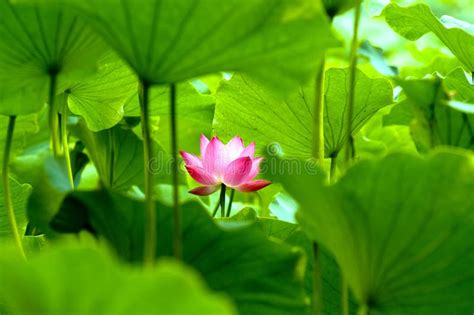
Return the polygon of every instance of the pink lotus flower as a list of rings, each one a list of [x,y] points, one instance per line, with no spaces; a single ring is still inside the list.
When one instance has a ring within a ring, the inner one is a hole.
[[[226,186],[242,192],[250,192],[259,190],[272,183],[266,180],[253,180],[258,174],[260,170],[259,166],[263,158],[261,157],[254,157],[255,151],[255,143],[253,142],[245,148],[243,141],[240,137],[236,136],[230,140],[227,144],[223,144],[217,137],[213,137],[210,141],[203,135],[201,135],[200,144],[201,158],[189,153],[181,151],[180,153],[186,165],[186,168],[192,178],[203,185],[192,190],[189,192],[198,195],[208,195],[213,193],[219,189],[222,184]]]

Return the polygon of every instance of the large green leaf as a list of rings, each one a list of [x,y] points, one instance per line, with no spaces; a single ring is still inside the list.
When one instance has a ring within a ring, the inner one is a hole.
[[[0,113],[6,115],[19,115],[39,111],[45,102],[51,74],[58,75],[58,86],[66,86],[74,79],[95,67],[96,59],[103,52],[104,46],[95,34],[76,16],[69,11],[57,6],[50,6],[46,8],[23,4],[12,5],[9,0],[0,0],[0,85],[2,89],[0,96],[7,104],[1,106]]]
[[[205,210],[196,203],[182,204],[183,215],[183,260],[197,269],[204,277],[212,289],[225,292],[234,299],[241,314],[300,314],[306,305],[303,287],[304,259],[302,252],[280,242],[271,241],[255,226],[229,230],[223,230],[216,226]],[[67,225],[67,220],[61,213],[82,212],[88,216],[91,227],[100,235],[109,241],[119,256],[129,261],[141,262],[143,258],[143,248],[144,206],[142,201],[103,191],[95,192],[76,192],[68,196],[63,203],[60,214],[63,231]],[[157,202],[157,227],[158,231],[156,252],[158,256],[171,256],[173,252],[172,247],[173,223],[172,208]]]
[[[181,264],[170,260],[159,261],[154,268],[144,270],[118,264],[113,258],[92,249],[68,247],[61,247],[54,249],[50,249],[32,258],[27,262],[15,259],[8,255],[0,257],[0,311],[11,315],[30,314],[46,314],[50,315],[71,314],[165,314],[174,315],[187,314],[191,315],[212,314],[237,314],[228,299],[221,295],[214,294],[207,289],[200,278],[195,272]]]
[[[470,82],[464,71],[460,68],[456,68],[456,69],[449,73],[446,77],[444,81],[445,86],[448,90],[448,93],[453,94],[454,98],[463,101],[474,103],[474,83],[471,78]]]
[[[206,0],[194,1],[156,0],[152,1],[118,0],[95,1],[70,0],[66,2],[80,9],[83,14],[89,16],[92,24],[104,38],[130,65],[141,79],[154,84],[162,84],[182,81],[199,76],[220,71],[246,71],[251,72],[267,82],[282,86],[288,84],[293,84],[312,75],[318,64],[317,55],[327,48],[338,44],[330,32],[329,25],[320,2],[304,0]]]
[[[255,223],[268,237],[277,239],[283,241],[288,244],[302,248],[305,252],[307,257],[306,263],[305,284],[305,289],[309,297],[313,294],[313,268],[314,264],[313,253],[313,243],[304,233],[298,225],[271,218],[267,218],[257,217],[255,210],[248,208],[244,208],[234,216],[224,219],[220,222],[223,226],[238,223],[244,224]],[[321,307],[323,314],[336,314],[341,313],[340,301],[341,301],[340,293],[342,281],[340,275],[339,267],[330,253],[324,248],[320,247],[318,252],[319,266],[322,278],[321,293],[320,300],[323,303]],[[351,301],[351,314],[355,312],[356,308],[355,302]]]
[[[17,158],[11,168],[14,175],[22,182],[30,184],[33,188],[27,204],[27,214],[28,220],[32,227],[46,233],[51,231],[49,223],[59,207],[63,198],[71,189],[67,173],[64,159],[54,157],[47,147],[41,151],[23,155]],[[88,161],[82,152],[78,151],[72,151],[71,154],[72,169],[76,187],[79,181],[81,173],[85,163]]]
[[[111,188],[116,191],[128,191],[132,186],[143,187],[143,158],[143,148],[142,141],[131,129],[124,125],[120,124],[109,129],[96,132],[91,132],[83,122],[80,122],[71,128],[76,136],[83,142],[90,158],[93,162],[96,168],[102,183],[107,187]],[[170,182],[170,156],[161,147],[156,145],[154,151],[153,158],[147,167],[150,167],[158,183]]]
[[[10,179],[10,185],[11,195],[14,211],[16,221],[20,235],[24,235],[27,223],[26,212],[26,206],[28,197],[31,192],[31,186],[27,184],[21,184],[17,181],[13,179]],[[0,241],[10,238],[12,234],[10,228],[7,217],[6,212],[4,201],[4,192],[3,185],[0,184]]]
[[[306,158],[311,157],[312,115],[314,99],[314,84],[310,84],[300,87],[299,91],[286,100],[278,99],[269,91],[247,76],[236,75],[228,82],[222,83],[217,95],[217,100],[214,127],[219,135],[232,136],[239,133],[244,139],[256,140],[257,144],[261,146],[276,142],[283,150],[286,156]],[[325,92],[325,155],[328,157],[339,152],[342,148],[345,142],[347,128],[344,124],[345,120],[349,70],[332,68],[326,71]],[[392,103],[392,89],[389,81],[385,79],[371,79],[358,70],[356,85],[353,124],[353,135],[381,108]],[[274,150],[270,146],[267,150]]]
[[[472,269],[474,254],[471,236],[474,232],[474,172],[472,155],[440,153],[427,159],[401,154],[391,155],[381,160],[367,161],[356,164],[333,186],[321,186],[317,180],[295,176],[280,176],[281,180],[286,188],[302,205],[296,217],[309,237],[325,245],[335,256],[354,294],[362,307],[367,307],[370,313],[397,314],[468,314],[474,306],[471,298],[474,287],[474,274]]]
[[[394,108],[396,115],[401,118],[402,113],[408,113],[409,117],[405,114],[404,118],[405,122],[409,121],[412,136],[419,151],[426,152],[437,146],[444,145],[456,146],[470,149],[474,149],[474,115],[469,115],[458,110],[448,106],[448,97],[439,78],[412,80],[398,81],[408,98]],[[397,109],[401,105],[404,107]]]
[[[347,126],[346,122],[348,93],[349,87],[349,69],[338,69],[334,68],[328,70],[326,76],[326,90],[324,100],[325,112],[324,110],[325,128],[325,156],[336,156],[344,146],[347,140]],[[381,78],[373,79],[369,78],[363,72],[357,71],[356,77],[354,107],[352,123],[352,133],[353,135],[362,128],[363,125],[382,108],[393,103],[393,96],[392,87],[389,81]]]
[[[124,107],[131,97],[136,95],[138,80],[130,69],[119,59],[114,54],[109,54],[100,60],[97,74],[73,84],[66,91],[69,109],[75,114],[83,116],[90,130],[97,131],[110,128],[117,124],[124,117]]]
[[[460,23],[453,24],[454,19],[449,17],[443,17],[441,21],[434,15],[428,5],[424,4],[416,4],[409,7],[401,7],[394,3],[390,3],[383,11],[387,22],[391,28],[402,36],[410,40],[416,40],[427,33],[432,32],[437,36],[466,67],[468,71],[474,72],[474,34],[471,27],[462,27]],[[469,23],[463,22],[465,25]]]

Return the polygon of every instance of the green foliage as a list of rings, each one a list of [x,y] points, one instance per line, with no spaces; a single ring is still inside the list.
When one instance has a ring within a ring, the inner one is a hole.
[[[255,139],[258,144],[262,145],[277,143],[288,157],[297,157],[306,158],[311,157],[311,140],[312,117],[314,98],[314,84],[308,84],[299,88],[297,93],[285,100],[279,98],[248,77],[236,75],[228,82],[223,83],[217,93],[217,105],[214,123],[214,127],[218,133],[230,136],[237,133],[246,138]],[[331,68],[326,71],[324,124],[325,138],[325,156],[337,155],[342,148],[346,140],[347,127],[343,124],[347,110],[348,69],[341,69]],[[359,71],[357,75],[355,106],[352,126],[354,134],[381,108],[392,103],[392,89],[389,81],[385,79],[372,79]],[[267,150],[274,150],[271,146]]]
[[[10,179],[11,194],[13,203],[13,207],[15,211],[15,216],[20,234],[24,234],[26,227],[27,223],[26,212],[26,206],[29,195],[31,192],[31,186],[27,184],[21,184],[17,181],[13,179]],[[0,185],[0,202],[1,200],[0,209],[0,244],[11,237],[11,233],[6,214],[4,203],[4,192],[3,185]]]
[[[201,272],[210,287],[215,290],[226,292],[236,303],[238,309],[241,314],[284,314],[301,312],[305,306],[305,298],[302,283],[304,271],[304,258],[301,251],[286,245],[268,240],[258,227],[250,226],[242,229],[222,230],[213,223],[207,214],[196,202],[182,205],[185,215],[183,219],[183,260]],[[95,192],[78,192],[66,197],[60,212],[73,213],[84,212],[89,219],[90,226],[101,236],[108,240],[119,256],[127,261],[140,262],[143,258],[143,230],[144,224],[143,201],[104,191]],[[158,256],[172,256],[172,208],[157,202],[158,216],[157,221],[158,235],[156,252]],[[63,227],[77,222],[66,220],[63,215],[62,220]]]
[[[464,65],[468,71],[474,72],[474,34],[472,25],[468,23],[449,17],[445,17],[441,20],[435,17],[429,7],[424,4],[417,4],[406,8],[401,7],[394,3],[390,3],[383,11],[387,22],[396,32],[410,40],[417,40],[422,36],[429,32],[433,32],[451,51]]]
[[[106,55],[100,62],[97,74],[71,85],[65,92],[68,102],[69,109],[75,114],[84,117],[88,127],[92,131],[98,131],[110,128],[117,124],[124,117],[124,106],[136,93],[138,82],[130,69],[119,59],[113,55]]]
[[[119,264],[110,256],[89,248],[65,246],[55,249],[50,249],[26,262],[10,257],[0,256],[0,310],[5,311],[12,315],[21,314],[49,314],[53,315],[66,314],[166,314],[237,314],[229,300],[223,296],[210,292],[196,273],[181,264],[171,260],[162,260],[152,269],[142,270]],[[172,303],[178,295],[181,303]]]
[[[439,77],[430,79],[412,80],[398,81],[406,94],[407,98],[396,106],[386,121],[387,124],[405,124],[410,125],[412,136],[417,147],[420,152],[427,152],[436,146],[445,145],[455,146],[470,149],[474,148],[474,116],[472,113],[460,111],[458,106],[450,101]],[[466,93],[465,97],[470,98],[470,91],[465,91],[467,83],[461,82],[460,73],[456,71],[452,75],[448,76],[449,80],[448,86],[456,86],[459,93]]]
[[[0,189],[0,314],[241,314],[245,315],[400,314],[467,314],[473,311],[474,155],[474,29],[471,15],[474,5],[467,0],[393,1],[315,0],[0,0],[0,140],[3,180]],[[219,185],[236,181],[241,169],[249,173],[237,190]],[[201,137],[234,140],[224,147]],[[212,218],[220,206],[227,217]],[[219,187],[223,193],[199,196]],[[238,169],[222,168],[233,160]],[[196,182],[212,185],[195,190]],[[346,160],[336,158],[347,148]],[[248,148],[242,151],[237,135]],[[269,181],[272,185],[252,191]]]
[[[218,0],[190,1],[159,0],[149,1],[120,0],[99,1],[86,1],[70,0],[65,2],[81,9],[90,19],[92,24],[104,38],[130,65],[141,79],[154,84],[173,83],[220,71],[243,71],[250,72],[265,81],[277,86],[294,85],[302,79],[309,78],[318,66],[315,54],[338,44],[331,34],[321,6],[318,2],[302,0],[269,0],[222,1]],[[141,18],[134,18],[131,12],[141,12]],[[314,30],[314,34],[306,31],[308,29]]]
[[[134,185],[143,186],[143,171],[142,167],[143,159],[143,151],[142,142],[132,130],[117,126],[110,129],[97,132],[90,131],[83,122],[73,129],[77,136],[84,144],[89,156],[94,163],[102,183],[106,186],[118,191],[127,191]]]
[[[47,149],[42,151],[24,155],[18,158],[12,166],[12,170],[15,175],[20,181],[31,185],[33,189],[28,199],[27,210],[27,216],[31,226],[43,232],[51,232],[49,222],[56,213],[63,198],[71,189],[66,171],[64,159],[54,157]],[[73,172],[76,183],[80,180],[81,171],[88,160],[80,151],[71,153],[74,167]]]
[[[36,115],[24,115],[17,118],[15,124],[15,128],[13,136],[13,142],[12,146],[11,153],[14,156],[22,151],[26,147],[31,136],[35,135],[39,131],[38,118]],[[0,139],[5,139],[6,137],[9,118],[4,116],[0,116]],[[3,161],[3,155],[0,155],[0,161]]]
[[[302,248],[306,254],[306,270],[304,282],[306,293],[310,296],[313,291],[313,268],[314,264],[313,243],[304,233],[298,225],[279,220],[272,218],[258,218],[254,209],[249,208],[245,208],[227,220],[220,222],[223,226],[228,226],[235,223],[246,224],[255,224],[269,237],[283,241],[288,244]],[[321,298],[322,296],[322,310],[324,314],[338,314],[341,310],[340,300],[341,278],[339,268],[331,254],[325,248],[319,248],[319,268],[321,269],[322,279]],[[351,308],[355,308],[355,303],[351,300]]]
[[[382,160],[361,162],[355,166],[335,185],[309,190],[313,181],[304,180],[297,188],[290,177],[280,177],[285,186],[302,205],[297,217],[302,227],[311,238],[325,245],[335,256],[360,305],[367,307],[377,313],[391,314],[398,313],[413,313],[420,314],[449,313],[462,314],[472,308],[472,302],[469,297],[473,289],[472,265],[473,257],[470,243],[464,241],[474,232],[472,190],[474,186],[472,157],[462,154],[440,153],[424,160],[410,155],[392,155]]]
[[[95,69],[96,58],[104,52],[104,46],[96,34],[91,31],[80,18],[68,10],[56,5],[47,7],[25,4],[19,4],[13,5],[10,0],[0,0],[0,18],[2,22],[0,29],[0,85],[2,89],[0,93],[0,113],[4,115],[22,115],[39,111],[47,98],[50,76],[54,74],[59,76],[58,85],[65,88],[80,77]]]
[[[199,150],[199,145],[197,141],[201,133],[210,134],[211,132],[214,113],[215,99],[213,95],[199,93],[191,83],[186,82],[177,85],[177,117],[179,120],[177,133],[178,135],[178,141],[182,150],[193,152]],[[150,114],[153,116],[159,116],[158,122],[154,125],[153,136],[163,149],[170,153],[170,137],[171,133],[170,124],[170,89],[166,86],[153,86],[150,91]],[[140,116],[140,110],[137,93],[134,97],[130,98],[124,107],[125,115],[131,117]]]

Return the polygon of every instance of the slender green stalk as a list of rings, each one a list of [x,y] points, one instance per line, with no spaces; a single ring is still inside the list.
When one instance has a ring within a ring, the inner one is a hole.
[[[354,113],[355,89],[356,79],[358,38],[358,34],[360,18],[361,4],[361,0],[356,0],[353,29],[353,34],[351,46],[350,59],[350,68],[348,97],[347,101],[348,111],[346,119],[347,133],[347,140],[345,154],[345,161],[346,167],[348,167],[352,158],[352,148],[350,143],[352,136],[352,121]]]
[[[337,154],[332,154],[334,155],[331,155],[330,174],[330,180],[333,181],[336,173],[337,161]]]
[[[172,170],[173,174],[172,178],[173,186],[173,199],[174,221],[174,230],[173,241],[174,255],[176,259],[181,259],[182,255],[182,215],[179,203],[178,169],[177,156],[178,156],[177,131],[177,117],[176,110],[177,104],[176,99],[177,93],[176,86],[173,82],[170,87],[170,114],[171,130]]]
[[[70,93],[64,93],[64,107],[61,116],[61,122],[60,126],[61,132],[61,138],[64,155],[66,163],[67,172],[69,183],[71,187],[72,190],[76,189],[75,188],[70,156],[68,139],[67,130],[67,118],[68,120],[67,111],[68,107],[67,106],[67,102],[68,94]]]
[[[312,302],[313,314],[317,315],[322,314],[322,279],[320,262],[319,255],[320,250],[319,249],[318,243],[314,242],[312,243],[313,251],[313,287]]]
[[[221,216],[222,218],[225,217],[225,204],[226,190],[226,186],[223,184],[221,185],[220,200]]]
[[[50,81],[48,101],[49,106],[48,111],[48,116],[50,132],[51,139],[54,156],[60,156],[61,152],[61,145],[59,133],[59,121],[56,108],[55,107],[55,95],[57,79],[57,74],[51,72],[50,77]]]
[[[233,201],[234,197],[235,191],[234,189],[231,189],[229,203],[227,209],[226,217],[230,217],[232,206]]]
[[[108,155],[109,161],[109,187],[112,188],[114,184],[114,178],[115,158],[115,148],[114,133],[114,129],[113,127],[109,129],[108,130],[109,153],[109,157]]]
[[[315,85],[315,100],[313,116],[313,137],[312,141],[313,143],[312,147],[313,157],[319,161],[321,167],[323,166],[324,160],[324,94],[324,84],[325,62],[325,58],[324,54],[321,58],[321,61],[316,78]]]
[[[9,176],[9,164],[11,148],[16,118],[16,116],[10,116],[8,125],[7,129],[7,133],[5,141],[4,154],[2,168],[2,176],[4,196],[4,204],[7,215],[8,221],[12,235],[13,239],[18,250],[22,257],[25,258],[25,254],[23,249],[20,235],[18,229],[15,217],[13,205],[11,197],[10,185]]]
[[[341,314],[344,315],[348,315],[349,313],[349,302],[348,285],[344,275],[341,274],[342,279],[341,292]]]
[[[152,142],[150,129],[149,104],[149,91],[150,85],[146,82],[141,80],[139,84],[139,100],[141,112],[141,118],[143,139],[144,159],[144,174],[145,212],[145,224],[144,257],[144,261],[146,265],[153,265],[155,258],[157,231],[156,230],[156,215],[155,204],[153,198],[153,175],[150,167],[152,152]]]
[[[324,134],[324,85],[325,63],[324,53],[321,58],[320,65],[316,76],[315,85],[315,99],[313,115],[313,129],[312,148],[313,158],[318,160],[320,167],[323,167],[324,163],[324,147],[325,143]],[[313,289],[312,300],[313,314],[317,315],[321,314],[321,276],[319,256],[319,247],[317,242],[313,242]]]
[[[220,208],[220,203],[221,202],[217,203],[212,213],[212,217],[215,217],[219,208]]]

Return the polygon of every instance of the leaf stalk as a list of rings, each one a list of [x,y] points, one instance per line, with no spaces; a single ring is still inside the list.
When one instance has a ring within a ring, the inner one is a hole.
[[[313,151],[313,158],[317,159],[321,167],[323,166],[324,162],[324,147],[325,143],[324,138],[324,83],[325,61],[325,57],[324,54],[321,59],[320,65],[316,76],[315,87],[315,99],[313,117],[313,137],[312,139],[313,143],[312,147]]]
[[[8,222],[12,235],[15,244],[21,256],[26,259],[22,244],[21,238],[19,233],[14,211],[13,202],[12,202],[10,185],[9,174],[9,164],[15,124],[16,116],[10,116],[7,129],[7,133],[5,141],[4,154],[2,168],[2,176],[4,196],[4,204],[8,220]]]
[[[347,168],[351,161],[353,153],[351,142],[352,140],[352,121],[354,113],[355,91],[356,80],[357,62],[358,56],[357,52],[358,46],[358,35],[360,20],[361,4],[361,0],[356,0],[355,7],[354,17],[353,32],[350,55],[349,82],[348,100],[347,101],[348,107],[348,111],[346,119],[347,131],[346,139],[345,162]]]
[[[144,256],[144,263],[149,266],[153,265],[155,258],[157,233],[156,228],[156,213],[155,204],[153,198],[153,175],[150,167],[152,152],[152,142],[150,129],[149,106],[149,91],[150,87],[147,81],[140,80],[138,91],[141,116],[143,140],[144,160],[144,183],[145,205],[145,211]]]
[[[182,215],[179,203],[178,163],[177,162],[178,150],[177,127],[177,91],[176,84],[172,83],[170,87],[170,119],[171,131],[172,171],[173,195],[174,233],[173,231],[173,246],[175,258],[179,260],[182,258]]]
[[[61,122],[60,126],[61,132],[61,138],[64,155],[66,163],[67,173],[70,186],[73,191],[75,189],[74,178],[72,170],[70,154],[69,150],[69,146],[67,130],[68,113],[67,112],[68,108],[67,103],[69,93],[65,92],[64,97],[64,107],[61,114]]]

